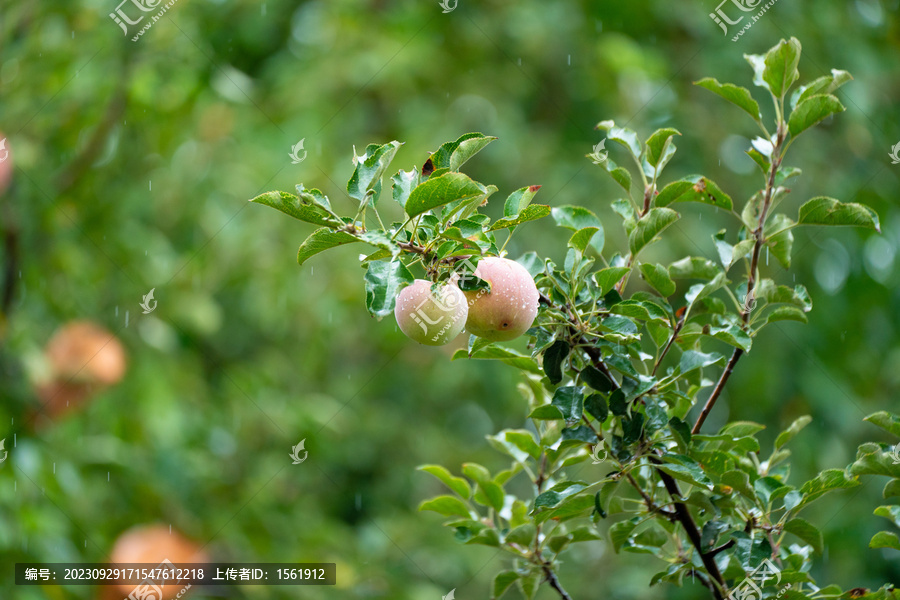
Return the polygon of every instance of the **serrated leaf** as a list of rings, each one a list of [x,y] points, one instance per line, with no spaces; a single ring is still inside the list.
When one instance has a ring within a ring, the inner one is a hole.
[[[578,232],[572,235],[567,244],[568,247],[576,249],[579,253],[584,254],[588,246],[599,231],[596,227],[587,227],[577,231]]]
[[[466,504],[458,498],[453,496],[445,495],[427,500],[421,503],[418,509],[420,511],[430,510],[445,516],[460,516],[471,519],[472,515]]]
[[[761,115],[758,103],[753,98],[749,90],[745,88],[729,83],[723,84],[713,78],[705,78],[694,83],[716,94],[741,108],[751,116],[756,122],[761,122]]]
[[[550,206],[537,204],[530,205],[523,209],[518,215],[502,218],[491,224],[487,227],[487,231],[494,231],[506,228],[515,227],[523,223],[543,218],[551,214]]]
[[[575,386],[565,386],[557,389],[554,394],[552,399],[551,404],[559,409],[567,423],[573,423],[581,421],[583,410],[583,401],[584,399],[583,388]]]
[[[792,306],[780,306],[773,311],[767,316],[766,323],[770,323],[789,320],[804,323],[808,323],[808,319],[805,313],[799,308]]]
[[[655,206],[665,207],[674,202],[698,202],[722,208],[730,211],[733,207],[732,199],[711,180],[701,175],[692,175],[668,184],[661,190],[655,200]]]
[[[764,55],[759,58],[763,60],[751,60],[747,57],[755,71],[755,83],[770,90],[777,97],[783,97],[789,88],[799,77],[798,67],[801,50],[800,42],[792,37],[789,41],[782,40]]]
[[[366,305],[370,314],[380,319],[393,312],[397,296],[403,286],[413,283],[414,277],[400,260],[392,261],[373,261],[368,263],[365,277]]]
[[[809,522],[800,518],[794,518],[784,523],[784,530],[795,535],[802,540],[812,546],[814,551],[821,554],[824,546],[822,533],[814,526]]]
[[[595,281],[600,289],[600,293],[605,296],[631,269],[627,267],[608,267],[596,272],[593,274]]]
[[[300,246],[298,251],[297,262],[301,265],[311,257],[326,250],[346,244],[361,241],[358,237],[343,231],[335,231],[327,227],[314,231]]]
[[[616,385],[603,372],[593,366],[587,365],[580,373],[582,380],[593,389],[600,392],[607,393],[613,390]]]
[[[646,147],[647,151],[646,158],[647,162],[653,167],[657,167],[667,147],[671,142],[672,135],[682,135],[678,130],[671,128],[662,128],[654,132],[646,142]]]
[[[541,186],[539,185],[532,185],[523,187],[511,193],[505,201],[503,215],[505,217],[513,217],[519,215],[525,208],[529,206],[532,200]]]
[[[855,203],[842,203],[834,198],[826,197],[817,197],[810,200],[801,206],[799,212],[798,224],[805,225],[850,226],[864,227],[876,230],[880,233],[880,225],[877,213],[872,209],[864,205]]]
[[[855,487],[859,485],[859,480],[855,477],[850,477],[847,472],[841,469],[829,469],[818,474],[816,478],[806,482],[799,490],[804,496],[800,506],[806,505],[830,491]]]
[[[722,274],[722,269],[716,265],[713,261],[703,258],[695,257],[687,257],[671,264],[668,268],[668,273],[671,279],[694,279],[711,280]]]
[[[882,531],[875,534],[870,541],[869,546],[871,548],[892,548],[890,549],[900,550],[900,538],[893,532]]]
[[[864,418],[865,421],[869,422],[894,435],[900,437],[900,416],[884,411],[879,411]]]
[[[468,499],[471,497],[471,489],[467,481],[462,478],[453,476],[445,467],[438,465],[421,465],[418,470],[431,474],[443,483],[455,493],[463,498]]]
[[[545,373],[552,384],[557,385],[562,379],[562,363],[569,354],[570,348],[568,342],[561,340],[557,340],[544,352],[543,359],[543,368]]]
[[[553,207],[551,213],[558,226],[564,227],[576,232],[588,227],[594,227],[598,229],[591,241],[591,246],[598,252],[602,252],[604,241],[604,232],[602,224],[595,214],[591,211],[583,207],[577,206],[565,205],[563,206]]]
[[[596,128],[599,129],[607,130],[607,139],[614,141],[624,146],[635,158],[640,159],[642,152],[642,145],[636,133],[629,129],[616,126],[614,122],[610,120],[599,122]]]
[[[800,102],[791,114],[788,123],[790,133],[794,137],[833,114],[847,110],[835,96],[829,94],[813,95]]]
[[[610,526],[608,533],[610,540],[615,552],[618,553],[623,545],[631,536],[636,526],[641,520],[637,517],[628,520],[618,522]]]
[[[606,401],[602,395],[598,394],[592,394],[585,399],[584,405],[584,409],[600,423],[604,422],[609,414],[609,410]]]
[[[764,232],[766,246],[776,258],[785,268],[789,268],[791,264],[791,256],[794,237],[791,229],[796,223],[784,214],[779,213],[774,215],[766,225]]]
[[[676,290],[676,284],[671,278],[667,269],[659,264],[653,264],[645,263],[640,265],[640,270],[644,280],[663,297],[671,296]]]
[[[820,77],[813,81],[805,85],[800,86],[792,95],[790,104],[792,111],[802,101],[814,95],[827,94],[831,94],[840,87],[853,79],[849,72],[832,68],[830,75]]]
[[[894,505],[884,505],[876,508],[873,514],[890,520],[895,526],[900,527],[900,506]]]
[[[378,186],[380,190],[381,179],[402,144],[396,140],[382,145],[376,144],[368,145],[363,156],[354,156],[354,172],[347,184],[347,192],[351,197],[361,201]]]
[[[498,360],[521,370],[536,374],[540,372],[535,360],[529,356],[507,347],[491,345],[479,350],[475,351],[470,355],[467,350],[461,348],[456,351],[450,360],[469,359],[477,359]]]
[[[535,459],[539,459],[541,454],[541,449],[535,441],[533,435],[529,432],[525,430],[505,430],[504,435],[506,440]]]
[[[417,186],[411,193],[405,205],[406,212],[410,216],[415,216],[430,210],[455,201],[463,201],[482,196],[485,191],[477,183],[464,174],[456,172],[449,172],[437,177],[431,177]]]
[[[392,193],[393,199],[405,209],[406,203],[413,189],[418,186],[420,179],[419,171],[415,168],[408,172],[401,170],[391,177],[392,185]]]
[[[516,582],[519,578],[519,574],[514,571],[503,571],[495,576],[492,585],[492,600],[496,600],[502,597]]]
[[[447,168],[451,171],[458,171],[458,168],[497,137],[486,136],[481,133],[475,132],[462,135],[457,140],[445,143],[429,157],[435,170]]]
[[[311,195],[303,196],[297,196],[285,192],[273,191],[259,195],[249,201],[271,207],[301,221],[323,226],[335,226],[342,225],[323,208],[314,202]]]
[[[606,156],[605,160],[599,161],[595,160],[594,163],[603,168],[608,172],[615,182],[621,186],[626,192],[630,194],[632,180],[630,172],[625,168],[617,166],[616,164],[610,157]],[[590,157],[593,155],[588,155],[586,156]]]
[[[687,350],[682,355],[680,359],[679,367],[682,374],[688,373],[693,370],[721,363],[725,359],[721,354],[713,353],[708,354],[692,350]]]
[[[721,479],[723,483],[736,490],[748,499],[755,501],[756,495],[754,490],[750,484],[749,476],[746,472],[738,470],[731,470],[722,474]]]
[[[641,250],[649,244],[664,230],[678,220],[680,216],[676,211],[666,208],[651,208],[637,223],[635,228],[629,237],[629,247],[632,256],[636,256]]]

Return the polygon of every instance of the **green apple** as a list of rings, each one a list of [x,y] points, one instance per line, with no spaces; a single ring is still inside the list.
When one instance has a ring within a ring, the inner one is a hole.
[[[468,309],[466,298],[456,285],[451,283],[433,284],[429,281],[418,279],[402,290],[397,297],[394,312],[397,323],[402,332],[413,340],[422,344],[436,346],[447,344],[461,332],[466,323]]]
[[[490,257],[481,259],[474,273],[478,277],[490,283],[491,289],[489,293],[485,290],[477,290],[464,292],[469,302],[466,330],[475,335],[494,341],[507,341],[517,338],[530,328],[537,316],[539,293],[532,277],[523,266],[512,260],[496,257]]]

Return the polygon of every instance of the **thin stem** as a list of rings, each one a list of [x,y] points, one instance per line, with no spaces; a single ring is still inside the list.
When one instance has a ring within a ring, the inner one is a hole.
[[[682,317],[677,323],[670,338],[662,352],[656,361],[652,370],[651,376],[655,376],[658,368],[672,346],[681,330],[684,324],[684,318]]]
[[[572,600],[572,598],[562,586],[549,563],[545,563],[542,565],[548,584],[549,582],[551,588],[555,590],[563,600]]]
[[[738,361],[743,354],[743,350],[736,347],[725,369],[719,379],[712,393],[708,399],[692,429],[692,434],[697,434],[705,421],[722,392]]]

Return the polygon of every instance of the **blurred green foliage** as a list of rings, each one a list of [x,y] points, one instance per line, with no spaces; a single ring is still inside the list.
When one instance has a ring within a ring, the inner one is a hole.
[[[737,200],[756,189],[755,166],[742,152],[756,132],[737,110],[690,83],[706,75],[750,86],[742,53],[758,53],[791,34],[805,45],[801,71],[813,78],[832,65],[853,72],[855,80],[836,93],[849,110],[797,142],[791,163],[803,170],[790,202],[821,194],[874,206],[882,218],[883,236],[852,230],[797,235],[793,270],[817,300],[808,325],[780,324],[767,329],[736,373],[708,426],[713,430],[729,419],[753,419],[777,432],[803,413],[815,419],[793,444],[793,467],[800,477],[852,462],[859,441],[893,441],[861,418],[892,403],[900,385],[897,173],[887,154],[900,137],[897,1],[865,0],[842,4],[778,3],[734,44],[709,18],[713,0],[674,6],[668,2],[466,2],[444,15],[437,2],[336,0],[324,2],[180,0],[135,43],[109,17],[116,0],[5,0],[0,17],[0,126],[14,165],[13,185],[0,200],[0,230],[16,243],[0,252],[15,285],[2,322],[0,420],[9,456],[0,468],[0,597],[20,599],[101,598],[98,587],[14,587],[13,562],[104,561],[119,534],[137,523],[172,524],[221,560],[255,562],[336,561],[338,588],[303,588],[304,598],[437,598],[455,587],[460,598],[484,596],[490,576],[502,566],[492,550],[460,546],[444,535],[438,517],[416,513],[417,502],[440,491],[439,484],[413,468],[420,463],[476,461],[493,468],[504,462],[483,437],[503,427],[521,427],[525,403],[515,390],[516,376],[501,365],[449,361],[453,348],[424,350],[409,343],[392,321],[368,318],[355,248],[340,250],[298,268],[291,255],[308,232],[245,199],[301,182],[353,207],[343,190],[350,146],[404,139],[394,165],[410,168],[444,141],[473,130],[500,137],[467,168],[473,178],[497,184],[500,198],[525,185],[541,184],[538,201],[552,205],[582,203],[609,220],[617,186],[584,157],[603,136],[592,127],[604,118],[646,133],[667,125],[684,132],[670,176],[704,172]],[[130,365],[124,380],[63,417],[28,417],[40,404],[32,383],[42,370],[41,348],[61,324],[85,317],[101,323],[124,341]],[[845,587],[876,587],[899,578],[895,551],[866,548],[879,523],[880,485],[867,485],[822,501],[806,518],[823,527],[827,547],[816,574]],[[599,546],[572,555],[560,574],[575,597],[658,598],[662,591],[645,588],[652,559],[617,555]],[[686,218],[648,256],[716,255],[710,237],[722,223]],[[540,222],[510,245],[512,256],[531,248],[562,261],[566,234]],[[238,587],[232,597],[289,598],[289,588]],[[305,437],[309,460],[290,465],[289,448]],[[145,316],[138,302],[153,287],[159,307]],[[302,138],[309,155],[293,165],[288,152]],[[693,598],[694,589],[664,591],[672,598]]]

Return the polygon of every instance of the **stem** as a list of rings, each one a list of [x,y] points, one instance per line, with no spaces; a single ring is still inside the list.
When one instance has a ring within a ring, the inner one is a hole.
[[[555,590],[563,600],[572,600],[572,598],[561,585],[555,573],[552,569],[549,563],[544,563],[542,567],[545,574],[547,582],[549,582],[551,588]]]
[[[710,552],[703,552],[701,535],[695,522],[687,506],[683,503],[680,489],[676,481],[669,474],[657,469],[661,479],[667,491],[673,500],[676,520],[681,523],[689,539],[701,558],[705,568],[711,579],[710,584],[710,590],[716,600],[724,600],[723,591],[727,590],[724,579],[714,559],[714,555]],[[651,456],[651,461],[657,464],[661,464],[660,459]]]
[[[655,376],[658,368],[674,343],[684,324],[684,316],[677,323],[669,340],[655,363],[650,376]]]
[[[725,369],[719,379],[712,393],[708,399],[692,429],[692,434],[697,434],[705,421],[722,392],[727,381],[731,375],[737,362],[743,354],[743,350],[736,347]]]

